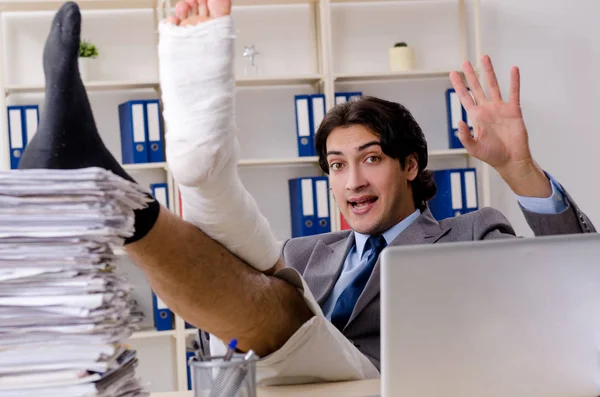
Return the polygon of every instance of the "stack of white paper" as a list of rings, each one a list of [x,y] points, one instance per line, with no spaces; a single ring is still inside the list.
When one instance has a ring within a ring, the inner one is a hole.
[[[90,168],[77,170],[24,170],[0,172],[0,397],[148,396],[135,374],[136,353],[119,344],[130,336],[140,319],[132,310],[133,305],[127,280],[117,276],[113,270],[114,255],[112,249],[133,233],[133,210],[141,208],[146,204],[145,190],[103,169]]]

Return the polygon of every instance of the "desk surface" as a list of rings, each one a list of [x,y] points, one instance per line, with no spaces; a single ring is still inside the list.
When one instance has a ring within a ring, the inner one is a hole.
[[[380,379],[374,380],[324,383],[322,384],[313,384],[282,386],[259,387],[257,391],[257,397],[380,397]],[[193,392],[186,391],[184,392],[179,392],[159,393],[151,394],[151,397],[193,397]]]
[[[258,389],[257,397],[350,397],[380,397],[380,379],[371,380],[342,382],[336,382],[320,384],[313,384],[286,386],[279,386],[263,387]]]

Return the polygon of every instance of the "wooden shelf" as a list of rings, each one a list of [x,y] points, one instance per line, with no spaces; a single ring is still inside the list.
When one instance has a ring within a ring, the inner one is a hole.
[[[297,85],[302,84],[314,84],[319,82],[322,80],[322,76],[315,74],[308,75],[291,76],[255,77],[240,77],[236,79],[236,85],[239,87],[249,87],[272,86]]]
[[[169,337],[176,337],[176,331],[174,330],[163,331],[149,330],[134,332],[128,340],[148,339],[152,338]]]
[[[333,4],[356,3],[384,3],[382,2],[389,3],[422,3],[438,1],[438,2],[441,0],[328,0]]]
[[[158,6],[157,0],[79,0],[77,3],[81,10],[107,10],[130,9],[152,9]],[[46,1],[40,0],[20,0],[18,1],[4,1],[0,2],[0,12],[29,12],[52,11],[58,10],[65,2],[53,0]]]
[[[316,75],[311,75],[260,77],[241,77],[236,80],[236,86],[241,87],[281,86],[290,85],[315,84],[321,81],[323,77]],[[160,82],[153,80],[151,81],[101,81],[84,83],[87,91],[111,91],[124,90],[147,89],[159,90]],[[9,85],[5,87],[5,95],[21,93],[43,93],[45,90],[45,84],[34,84],[30,85]]]
[[[334,78],[336,82],[346,82],[369,81],[374,81],[397,80],[404,79],[427,78],[449,78],[449,73],[454,70],[433,70],[429,71],[425,70],[414,70],[416,71],[400,72],[363,73],[356,74],[348,73],[336,74]]]
[[[238,165],[243,166],[257,166],[280,165],[289,165],[300,164],[298,165],[307,164],[316,164],[319,159],[315,156],[308,157],[281,158],[263,159],[244,159],[239,162]]]
[[[367,379],[369,380],[347,381],[314,383],[279,386],[258,386],[256,396],[259,397],[329,397],[333,396],[344,397],[356,397],[379,396],[381,392],[381,379]],[[185,390],[183,391],[163,392],[151,393],[149,397],[193,397],[195,392]]]
[[[143,170],[160,169],[167,170],[168,168],[167,163],[165,162],[159,162],[155,163],[150,163],[128,164],[122,164],[122,167],[126,170],[130,171],[137,170]]]
[[[96,82],[90,82],[84,83],[87,91],[109,91],[143,89],[152,89],[157,90],[159,86],[158,81],[100,81]],[[9,85],[5,87],[5,94],[7,95],[19,93],[43,93],[45,90],[45,84],[38,84],[36,85]]]
[[[469,155],[466,149],[445,149],[441,150],[433,150],[429,151],[428,155],[431,157],[438,157],[459,156],[467,156]]]
[[[233,7],[248,6],[271,6],[292,5],[305,4],[318,3],[318,0],[233,0]]]

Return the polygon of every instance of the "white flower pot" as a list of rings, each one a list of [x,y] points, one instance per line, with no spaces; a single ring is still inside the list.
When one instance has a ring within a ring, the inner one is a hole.
[[[414,52],[413,48],[409,47],[393,47],[389,49],[389,67],[392,72],[397,72],[410,71],[414,69]]]
[[[91,58],[87,58],[79,57],[78,59],[80,76],[83,82],[89,81],[90,77],[90,67],[91,67],[90,63],[92,59]]]

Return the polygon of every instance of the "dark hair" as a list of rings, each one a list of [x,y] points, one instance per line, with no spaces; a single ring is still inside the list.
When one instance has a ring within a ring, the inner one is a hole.
[[[403,105],[377,98],[367,96],[335,106],[325,116],[316,134],[316,150],[320,167],[325,173],[329,174],[326,143],[328,136],[335,128],[356,125],[362,125],[370,129],[380,137],[382,150],[386,155],[399,160],[400,166],[404,170],[406,158],[411,154],[415,154],[418,162],[418,174],[412,182],[413,198],[416,207],[423,210],[426,204],[436,193],[437,189],[431,171],[425,170],[428,160],[427,142],[420,127],[410,112]]]

